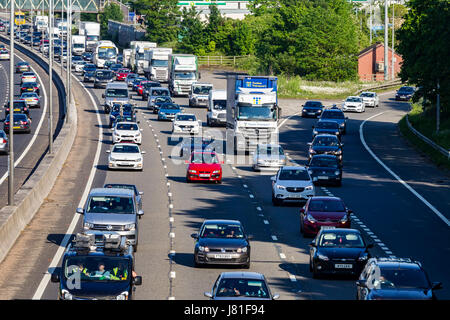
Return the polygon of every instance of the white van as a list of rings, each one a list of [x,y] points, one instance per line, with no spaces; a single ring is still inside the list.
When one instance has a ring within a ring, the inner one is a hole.
[[[226,125],[227,92],[226,90],[218,90],[214,89],[209,92],[208,106],[207,117],[207,126],[220,125]]]

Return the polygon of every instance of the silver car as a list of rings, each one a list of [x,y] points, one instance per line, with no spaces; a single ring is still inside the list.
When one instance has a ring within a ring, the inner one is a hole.
[[[282,166],[286,165],[286,157],[283,149],[280,145],[276,144],[259,144],[253,154],[253,170],[257,171],[262,170],[277,170]]]
[[[2,130],[0,130],[0,153],[4,154],[8,154],[9,147],[8,142],[8,138],[6,133]]]
[[[28,107],[33,107],[40,108],[40,98],[37,93],[33,92],[25,92],[21,94],[20,99],[25,101]]]
[[[214,284],[211,292],[205,292],[204,295],[212,300],[274,300],[279,298],[279,294],[272,294],[268,285],[265,277],[263,274],[254,272],[222,272],[219,276]]]
[[[141,218],[144,212],[138,208],[138,203],[134,191],[129,189],[109,188],[93,188],[90,192],[84,208],[77,208],[77,213],[84,215],[83,224],[83,231],[87,233],[108,234],[118,234],[126,237],[128,242],[133,246],[136,252],[138,244],[138,217]]]

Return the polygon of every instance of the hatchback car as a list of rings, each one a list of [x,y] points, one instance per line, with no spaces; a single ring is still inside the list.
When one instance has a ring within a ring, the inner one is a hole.
[[[404,86],[397,90],[395,97],[395,100],[404,101],[409,101],[412,97],[415,92],[415,91],[414,87],[406,86]]]
[[[132,87],[133,83],[133,81],[139,76],[136,74],[131,72],[129,73],[128,73],[124,81],[126,82],[129,87]]]
[[[432,300],[436,299],[434,291],[442,288],[442,282],[431,282],[428,275],[422,266],[420,262],[409,259],[401,258],[373,258],[368,260],[364,269],[361,273],[357,282],[356,296],[358,300]]]
[[[219,160],[216,153],[207,151],[199,152],[193,151],[190,158],[186,163],[188,164],[186,175],[186,182],[201,181],[210,181],[218,183],[222,183],[222,169],[221,164],[224,162]]]
[[[365,105],[366,106],[374,107],[379,107],[379,98],[376,92],[363,92],[358,96],[362,98]]]
[[[116,73],[116,80],[119,81],[125,81],[128,75],[131,71],[130,69],[126,68],[120,68]]]
[[[23,72],[21,78],[21,84],[27,83],[31,82],[32,83],[36,82],[37,80],[36,74],[33,72]]]
[[[332,134],[338,136],[340,139],[341,135],[341,132],[339,128],[339,124],[338,123],[334,121],[321,120],[316,123],[317,124],[312,126],[313,130],[312,136],[313,140],[317,135],[322,134]]]
[[[346,120],[349,118],[344,115],[343,111],[337,108],[337,107],[335,108],[325,109],[322,113],[321,118],[320,116],[320,121],[325,120],[334,121],[338,123],[341,134],[345,134],[346,132]]]
[[[27,83],[23,83],[20,88],[20,94],[24,93],[25,92],[34,92],[39,95],[40,95],[40,89],[38,84],[36,83],[38,82],[25,82]]]
[[[224,272],[219,275],[212,288],[212,292],[205,292],[204,295],[212,300],[274,300],[279,299],[279,295],[271,292],[264,274],[253,272]]]
[[[150,92],[151,88],[156,87],[161,87],[161,85],[159,82],[155,81],[149,81],[141,83],[141,85],[138,89],[138,94],[142,96],[142,100],[145,101],[147,101],[150,94]]]
[[[10,60],[10,54],[8,50],[6,49],[0,49],[0,60]]]
[[[307,165],[309,173],[312,179],[315,184],[331,184],[341,186],[342,182],[342,166],[340,162],[336,156],[330,155],[321,154],[319,155],[314,155],[310,161]]]
[[[322,113],[324,107],[321,101],[306,101],[306,102],[302,107],[302,117],[319,117]]]
[[[362,97],[354,96],[349,96],[343,102],[342,107],[342,111],[353,111],[358,112],[360,113],[365,112],[365,104]]]
[[[342,274],[355,276],[359,276],[371,255],[368,249],[373,247],[373,244],[366,244],[359,230],[353,229],[322,228],[310,245],[310,270],[315,278],[323,274]]]
[[[199,232],[190,236],[195,239],[194,256],[194,264],[197,268],[202,265],[212,264],[240,265],[247,269],[250,267],[250,247],[249,238],[246,234],[240,222],[235,220],[205,220],[200,228]]]
[[[158,116],[157,118],[159,121],[164,120],[173,120],[177,114],[182,112],[183,110],[178,104],[172,103],[164,103],[166,104],[161,104],[161,105],[158,112]]]
[[[170,104],[174,103],[171,97],[167,96],[159,96],[155,98],[155,101],[152,110],[153,110],[153,114],[158,114],[159,110],[161,106],[162,105],[168,103],[166,104]]]
[[[278,172],[276,176],[271,177],[272,183],[272,203],[276,206],[282,205],[284,201],[293,202],[306,202],[311,197],[315,196],[315,188],[307,170],[306,167],[300,166],[283,166]]]
[[[277,170],[281,167],[286,165],[286,157],[283,148],[278,144],[258,144],[253,154],[253,163],[252,167],[254,171],[267,170]]]
[[[112,142],[113,144],[122,142],[135,143],[140,145],[142,142],[142,136],[141,131],[143,130],[138,127],[137,123],[131,122],[118,122],[115,126],[112,135]]]
[[[147,105],[148,109],[152,110],[153,109],[154,111],[154,108],[157,96],[158,97],[170,97],[170,93],[169,89],[161,87],[152,87],[151,89],[150,87]]]
[[[216,145],[213,139],[204,138],[198,137],[190,137],[192,138],[183,139],[183,140],[180,145],[180,155],[179,153],[180,158],[186,157],[191,155],[192,152],[213,151],[216,146]]]
[[[29,92],[25,92],[21,94],[20,99],[20,100],[24,100],[26,102],[27,106],[31,107],[40,108],[40,98],[37,93]]]
[[[0,130],[0,153],[4,154],[8,154],[9,150],[9,141],[6,133],[2,130]]]
[[[30,113],[28,105],[25,100],[20,99],[22,100],[15,100],[13,101],[14,113],[19,114],[26,114],[29,118]],[[10,112],[10,105],[9,101],[5,104],[4,109],[5,107],[5,115],[8,115]]]
[[[200,131],[200,127],[199,123],[195,114],[193,114],[178,113],[175,117],[173,122],[172,131],[173,134],[198,134]]]
[[[344,144],[340,142],[340,140],[334,135],[325,134],[321,134],[316,136],[312,142],[306,144],[309,146],[308,155],[308,161],[310,161],[314,155],[323,154],[328,154],[336,156],[339,160],[342,165],[343,159],[343,148]]]
[[[31,119],[25,114],[14,114],[13,121],[13,131],[16,132],[20,132],[31,133]],[[10,114],[8,114],[5,119],[4,122],[4,131],[9,134],[10,122]]]
[[[120,143],[113,145],[112,149],[105,151],[109,154],[108,163],[108,169],[132,169],[136,170],[143,171],[143,159],[142,154],[145,154],[145,151],[141,151],[139,147],[135,144],[129,143]]]
[[[351,224],[351,220],[350,215],[352,211],[348,209],[342,200],[338,197],[316,196],[309,199],[303,208],[300,209],[300,233],[304,236],[314,236],[319,232],[322,227],[350,228]]]
[[[16,73],[27,72],[31,71],[30,65],[29,63],[25,61],[20,61],[22,62],[18,62],[16,66]]]

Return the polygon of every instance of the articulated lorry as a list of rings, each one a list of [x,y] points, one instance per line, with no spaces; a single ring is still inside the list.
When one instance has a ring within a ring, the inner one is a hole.
[[[240,75],[234,74],[227,77],[227,153],[233,150],[236,155],[239,151],[251,152],[255,150],[258,144],[273,143],[278,142],[278,121],[281,116],[281,110],[278,106],[277,93],[277,77],[256,76]]]
[[[100,38],[100,24],[96,22],[86,22],[80,21],[79,26],[79,35],[82,35],[86,37],[85,44],[86,51],[94,52],[96,48],[98,42]]]
[[[169,62],[169,55],[172,54],[172,48],[166,48],[159,47],[146,51],[144,54],[144,59],[147,61],[148,67],[144,68],[144,72],[147,78],[161,82],[168,82],[169,76],[169,70],[168,66]]]
[[[168,86],[172,96],[181,95],[189,95],[191,88],[192,84],[198,81],[200,77],[198,70],[198,63],[197,56],[189,54],[169,54],[169,77]]]
[[[145,59],[145,52],[157,47],[157,43],[153,42],[143,41],[132,41],[130,44],[130,48],[132,51],[130,58],[130,63],[131,69],[135,73],[140,74],[144,74],[144,69],[149,67],[149,61]]]

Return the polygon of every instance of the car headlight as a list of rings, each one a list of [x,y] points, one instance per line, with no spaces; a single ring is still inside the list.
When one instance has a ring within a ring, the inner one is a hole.
[[[277,185],[277,189],[282,190],[286,190],[286,187],[285,187],[281,185]]]
[[[313,129],[313,134],[316,135],[318,134],[318,131],[314,130]]]
[[[72,300],[73,298],[73,297],[69,292],[69,291],[64,289],[62,290],[61,291],[61,298],[64,300]]]
[[[307,186],[306,188],[305,186],[305,191],[308,190],[313,190],[313,186]]]
[[[209,252],[209,248],[208,247],[200,246],[198,247],[200,252]]]
[[[117,161],[119,160],[112,157],[110,157],[110,161]]]
[[[128,300],[128,293],[129,292],[125,291],[123,292],[116,297],[116,300]]]
[[[333,173],[336,175],[339,175],[340,173],[341,172],[337,170]]]
[[[317,222],[317,220],[309,214],[308,214],[306,218],[309,222],[313,223]]]
[[[143,160],[143,158],[139,158],[135,161],[138,162],[142,162]]]
[[[197,171],[195,170],[189,170],[189,173],[197,173]]]
[[[364,261],[368,260],[368,255],[366,254],[358,258],[358,261]]]
[[[340,126],[343,127],[345,126],[345,123],[341,123]]]
[[[315,150],[311,149],[309,151],[310,154],[314,154],[317,152]]]
[[[317,257],[319,260],[327,261],[330,259],[326,256],[321,254],[318,254]]]
[[[246,253],[247,251],[247,247],[242,247],[244,248],[238,248],[237,251],[239,253]]]
[[[217,170],[213,171],[213,174],[219,174],[220,172],[220,170]]]
[[[130,231],[135,229],[136,225],[135,223],[130,223],[132,224],[128,224],[124,226],[125,230],[126,230]]]
[[[90,229],[94,227],[94,224],[86,222],[84,224],[84,228],[86,229]]]
[[[346,223],[348,220],[348,218],[346,214],[341,220],[340,218],[340,223]]]

